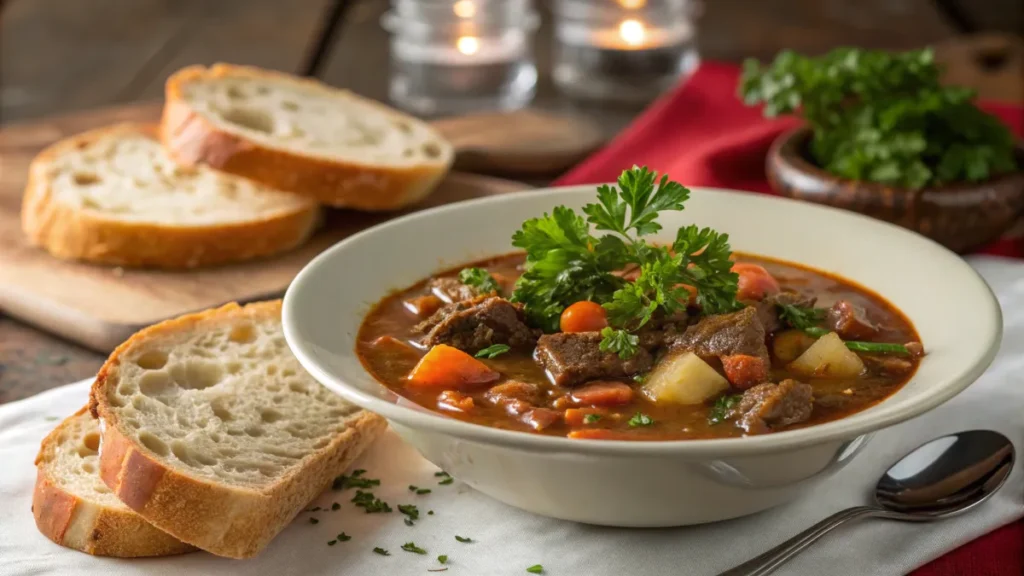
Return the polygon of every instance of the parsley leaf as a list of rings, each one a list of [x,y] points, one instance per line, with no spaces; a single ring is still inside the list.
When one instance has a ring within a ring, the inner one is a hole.
[[[416,546],[414,542],[407,542],[401,546],[401,549],[405,551],[423,555],[427,554],[426,550],[417,546]]]
[[[373,552],[377,553],[377,554],[385,556],[389,556],[391,554],[386,549],[379,547],[374,547]]]
[[[645,414],[638,412],[628,421],[629,426],[632,427],[651,426],[655,421]]]
[[[533,574],[542,574],[544,570],[542,564],[537,564],[526,568],[526,572]]]
[[[639,345],[639,337],[624,330],[605,327],[601,333],[603,337],[599,345],[600,351],[617,353],[622,358],[628,358],[632,356],[637,352]]]
[[[410,520],[415,520],[419,519],[419,512],[417,506],[409,504],[398,505],[399,512],[408,516]]]
[[[367,488],[380,485],[380,479],[362,478],[363,474],[365,474],[365,470],[354,470],[350,476],[342,475],[334,479],[332,486],[332,490],[343,490],[354,487],[357,488]]]
[[[695,224],[679,229],[672,247],[675,254],[681,258],[679,273],[683,284],[697,287],[696,302],[705,314],[720,314],[736,311],[742,307],[736,299],[738,280],[738,274],[732,272],[731,250],[728,234],[719,233],[709,228],[698,229]],[[677,293],[673,296],[678,299],[682,295]]]
[[[351,500],[356,506],[364,509],[366,513],[388,513],[392,512],[392,508],[385,502],[375,497],[374,493],[357,490],[355,495]]]
[[[724,421],[728,418],[733,407],[739,404],[742,395],[737,394],[735,395],[726,395],[719,397],[709,411],[708,418],[708,423],[712,425],[720,423]]]
[[[436,558],[440,564],[446,564],[448,560],[448,556],[446,555],[440,555]]]
[[[458,542],[465,543],[470,543],[474,540],[468,537],[464,537],[456,535],[455,538]]]
[[[655,221],[659,212],[666,210],[682,210],[685,202],[689,196],[689,190],[678,183],[670,181],[667,175],[663,176],[655,189],[657,173],[643,167],[622,172],[618,180],[619,189],[605,185],[598,188],[598,196],[599,204],[589,204],[582,209],[589,216],[588,220],[599,230],[611,231],[627,237],[629,231],[634,230],[637,237],[656,233],[663,227]],[[628,224],[626,220],[627,207],[630,211]]]
[[[351,540],[352,537],[343,532],[337,535],[337,539],[339,542],[343,542]]]
[[[493,344],[478,351],[475,355],[476,358],[486,358],[490,359],[505,353],[511,349],[509,345],[500,343],[496,344]]]
[[[764,104],[764,116],[800,114],[814,131],[808,150],[818,165],[838,176],[916,189],[928,185],[965,181],[974,182],[1017,170],[1014,136],[998,119],[975,107],[973,90],[941,84],[941,71],[929,49],[898,53],[841,48],[814,59],[789,51],[781,52],[770,66],[762,67],[755,61],[745,61],[739,91],[747,105]]]
[[[499,291],[499,284],[487,270],[475,267],[461,269],[458,277],[460,282],[478,289],[482,293],[489,293]]]
[[[583,424],[590,424],[598,422],[601,418],[601,415],[597,414],[586,414],[583,419]]]
[[[806,330],[817,326],[820,322],[824,320],[826,313],[825,309],[785,304],[777,304],[779,314],[779,318],[794,328],[800,330]]]

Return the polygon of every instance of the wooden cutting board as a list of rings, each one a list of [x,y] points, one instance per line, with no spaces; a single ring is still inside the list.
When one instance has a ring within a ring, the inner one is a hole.
[[[329,211],[325,227],[305,246],[282,256],[240,265],[185,272],[142,271],[64,262],[26,244],[20,229],[20,203],[29,163],[39,150],[57,140],[80,131],[119,121],[153,121],[160,109],[152,104],[84,112],[0,129],[0,311],[103,353],[109,352],[138,329],[164,319],[234,301],[242,302],[280,296],[300,269],[318,253],[350,234],[401,214],[462,200],[523,190],[528,185],[512,181],[453,172],[424,203],[397,215],[375,215],[342,210]]]

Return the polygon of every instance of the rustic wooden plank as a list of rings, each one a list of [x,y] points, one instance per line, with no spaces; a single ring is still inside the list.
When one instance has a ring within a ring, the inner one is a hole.
[[[184,0],[173,2],[162,0],[96,0],[68,2],[64,0],[31,0],[5,3],[3,18],[0,18],[0,71],[2,78],[0,93],[0,117],[5,122],[64,111],[89,108],[135,99],[129,88],[137,74],[172,40],[187,29],[200,0]]]

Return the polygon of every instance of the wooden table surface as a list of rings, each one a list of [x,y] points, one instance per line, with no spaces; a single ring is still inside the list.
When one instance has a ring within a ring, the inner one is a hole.
[[[7,123],[75,110],[160,98],[165,77],[183,65],[224,61],[298,72],[305,60],[330,0],[72,0],[0,0],[0,122]],[[937,0],[706,0],[698,27],[698,45],[702,58],[737,62],[748,56],[768,60],[783,47],[816,54],[843,44],[886,49],[908,49],[949,40],[964,29],[936,8]],[[0,403],[16,400],[74,380],[91,377],[101,365],[103,357],[0,315]],[[378,24],[388,5],[387,0],[361,0],[351,8],[320,76],[325,81],[383,101],[386,97],[388,78],[388,38]],[[574,105],[559,96],[546,73],[550,68],[550,19],[546,0],[539,0],[545,20],[535,42],[541,76],[536,105],[552,110],[571,109],[591,116],[609,136],[622,128],[638,113],[637,109]],[[970,27],[1019,31],[1024,21],[1016,0],[973,0],[959,3],[969,7]],[[1000,87],[980,86],[983,97],[1001,99]]]

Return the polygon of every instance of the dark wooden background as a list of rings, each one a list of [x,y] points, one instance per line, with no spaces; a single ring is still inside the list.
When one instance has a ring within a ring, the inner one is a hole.
[[[0,124],[89,108],[161,98],[164,79],[173,71],[188,64],[222,61],[299,72],[309,55],[311,42],[322,25],[330,0],[0,0]],[[906,49],[949,42],[968,32],[993,30],[1018,34],[1024,27],[1024,13],[1018,0],[793,0],[706,0],[699,24],[698,46],[703,58],[738,62],[746,57],[769,59],[783,47],[816,54],[843,44],[888,49]],[[0,315],[0,403],[19,399],[68,382],[94,375],[103,357],[54,338]],[[376,99],[385,100],[388,80],[388,38],[378,24],[389,3],[385,0],[361,0],[352,7],[322,69],[321,79]],[[574,108],[591,116],[609,136],[626,124],[639,110],[575,105],[559,97],[544,73],[549,69],[550,33],[548,1],[536,0],[546,19],[535,43],[542,75],[537,104],[548,109]],[[1005,88],[981,80],[977,87],[986,99],[1007,99]],[[939,9],[942,4],[960,6],[960,15]]]

